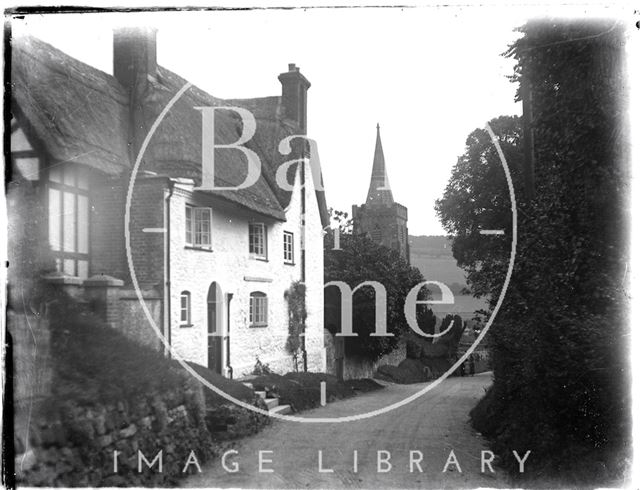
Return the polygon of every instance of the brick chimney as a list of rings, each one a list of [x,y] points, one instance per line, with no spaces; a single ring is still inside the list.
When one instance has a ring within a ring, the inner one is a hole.
[[[301,74],[299,69],[295,64],[291,63],[288,67],[288,71],[284,73],[280,74],[278,78],[282,85],[282,102],[285,118],[289,119],[297,123],[301,131],[306,135],[307,125],[307,91],[311,85],[309,81]]]
[[[144,110],[145,98],[149,89],[149,83],[156,79],[158,68],[156,54],[156,29],[147,27],[127,27],[114,30],[113,45],[113,75],[125,89],[129,96],[129,112],[128,135],[129,149],[131,162],[134,161],[146,133]]]
[[[127,27],[114,30],[113,53],[113,75],[131,95],[141,95],[145,90],[149,81],[155,79],[157,71],[156,44],[156,29],[148,27]]]

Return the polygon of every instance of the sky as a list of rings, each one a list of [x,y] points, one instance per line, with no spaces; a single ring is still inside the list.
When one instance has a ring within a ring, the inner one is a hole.
[[[523,10],[485,7],[422,7],[414,8],[355,8],[153,13],[62,14],[32,15],[13,23],[14,34],[27,32],[97,68],[112,74],[112,29],[121,25],[152,25],[158,28],[158,62],[220,99],[280,95],[281,89],[277,76],[295,62],[311,84],[308,94],[308,135],[317,141],[329,207],[351,212],[351,205],[364,203],[369,184],[377,126],[379,122],[389,181],[396,201],[408,207],[410,235],[434,235],[445,234],[434,211],[434,201],[442,195],[457,157],[464,152],[467,134],[496,116],[521,114],[521,105],[514,101],[516,86],[507,79],[513,72],[514,61],[501,55],[519,35],[514,29],[526,21]]]

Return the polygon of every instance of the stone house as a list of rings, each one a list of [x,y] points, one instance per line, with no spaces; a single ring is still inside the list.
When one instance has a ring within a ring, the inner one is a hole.
[[[17,313],[37,282],[43,279],[57,285],[85,303],[106,325],[123,330],[131,337],[231,377],[249,373],[258,359],[280,373],[303,367],[303,358],[310,371],[325,371],[323,329],[323,227],[329,225],[324,193],[313,186],[309,164],[287,166],[280,177],[277,169],[284,163],[308,155],[308,144],[299,135],[306,135],[306,94],[310,84],[294,64],[280,76],[282,96],[223,101],[191,85],[175,102],[171,100],[188,82],[156,63],[156,32],[151,29],[128,29],[114,32],[114,75],[99,71],[30,36],[11,40],[11,157],[7,198],[9,225],[9,307]],[[298,366],[285,348],[289,321],[286,292],[295,281],[305,282],[307,317]],[[243,151],[227,147],[249,133],[241,113],[244,108],[255,122],[255,134],[243,144],[260,159],[260,175],[251,186],[241,187],[249,172]],[[216,107],[212,121],[215,164],[214,187],[203,183],[204,108]],[[282,140],[289,137],[291,152],[283,154]],[[172,105],[156,128],[154,123],[171,101]]]

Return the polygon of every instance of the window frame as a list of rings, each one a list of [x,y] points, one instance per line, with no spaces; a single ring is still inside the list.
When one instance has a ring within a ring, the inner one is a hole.
[[[78,164],[66,163],[48,166],[45,170],[45,187],[47,208],[46,217],[47,240],[50,253],[54,260],[56,270],[65,273],[65,262],[73,261],[73,277],[79,277],[85,279],[91,276],[91,211],[90,174],[87,168]],[[65,209],[67,205],[66,196],[71,196],[73,204],[73,232],[72,243],[73,251],[65,250]],[[52,191],[57,192],[58,210],[56,218],[57,222],[53,224],[51,213]],[[52,226],[56,226],[58,238],[57,251],[53,248],[51,232]],[[83,222],[85,226],[83,235],[87,243],[81,243],[80,229]],[[80,274],[80,266],[82,262],[86,263],[86,274]],[[81,216],[81,197],[85,203],[84,216]],[[53,173],[58,173],[58,180],[53,180]],[[82,244],[86,251],[79,252]]]
[[[248,235],[249,241],[249,253],[250,257],[254,259],[259,260],[268,261],[268,240],[267,227],[266,223],[262,222],[249,222],[249,231]],[[262,231],[261,233],[262,239],[262,253],[258,253],[253,251],[254,243],[251,237],[255,235],[253,232],[253,227],[260,227]]]
[[[383,241],[383,236],[382,229],[378,223],[375,223],[373,228],[370,234],[372,241],[379,243]]]
[[[212,208],[192,205],[187,203],[185,206],[185,233],[184,237],[185,241],[185,247],[200,250],[212,250]],[[198,226],[199,222],[205,222],[201,216],[197,216],[201,213],[205,213],[209,216],[206,222],[208,222],[208,228],[206,232],[203,232],[202,228],[198,231]],[[202,243],[202,237],[205,233],[208,238],[208,243]],[[201,243],[197,243],[199,239]]]
[[[269,322],[269,308],[268,295],[262,291],[252,291],[249,296],[249,327],[267,327]],[[259,315],[259,319],[255,317]]]
[[[185,291],[180,292],[180,327],[183,328],[194,326],[191,321],[192,317],[191,302],[191,295],[190,291]],[[186,309],[183,305],[183,298],[186,299]],[[183,312],[186,312],[186,319],[183,318]]]
[[[295,256],[294,237],[294,233],[289,231],[283,231],[283,245],[284,263],[290,265],[295,265]],[[291,239],[290,240],[290,250],[287,250],[287,238]],[[290,256],[290,258],[287,258],[288,253]]]

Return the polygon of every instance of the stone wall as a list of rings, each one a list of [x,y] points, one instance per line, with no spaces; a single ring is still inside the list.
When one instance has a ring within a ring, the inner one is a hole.
[[[157,349],[163,348],[161,339],[153,328],[134,290],[127,288],[119,292],[116,309],[119,314],[118,327],[131,339],[141,344]],[[162,295],[155,290],[146,290],[141,292],[145,304],[161,336],[164,335],[163,329],[162,306]]]
[[[345,357],[344,364],[344,379],[372,378],[378,367],[382,365],[391,365],[396,366],[406,358],[406,343],[403,341],[399,341],[399,345],[390,353],[383,356],[379,359],[375,361],[364,360],[350,357]]]
[[[41,313],[8,311],[8,321],[14,377],[7,380],[13,387],[13,441],[15,452],[13,463],[18,484],[28,486],[173,486],[178,478],[198,469],[194,459],[201,465],[217,455],[223,441],[254,433],[268,422],[268,418],[227,402],[206,402],[202,385],[180,368],[171,366],[159,382],[145,382],[135,390],[101,390],[92,376],[96,373],[77,371],[70,379],[68,365],[60,363],[51,346],[63,347],[67,343],[52,343],[51,323],[47,319],[50,313],[45,310]],[[71,311],[68,318],[72,325],[79,317],[91,322],[85,303],[80,303],[78,312]],[[118,301],[129,301],[133,315],[141,315],[138,299],[120,297]],[[148,468],[144,460],[153,461],[161,452],[163,470],[158,467],[159,459],[153,468]],[[114,384],[127,384],[128,380],[121,372],[112,379]],[[263,409],[267,406],[255,396],[252,402]],[[117,469],[114,471],[114,451],[117,451]],[[108,345],[96,343],[98,349],[109,349]],[[7,435],[11,441],[11,424],[7,424]],[[73,376],[83,377],[76,386]],[[141,371],[147,366],[139,361]],[[133,346],[132,352],[143,350]],[[137,372],[135,368],[130,376],[135,377]],[[190,457],[193,464],[185,466]],[[64,320],[58,327],[65,329]],[[100,363],[101,369],[109,367]]]
[[[336,349],[335,337],[325,330],[326,362],[326,372],[337,376],[340,368],[340,362],[342,366],[343,379],[347,380],[351,379],[372,378],[379,366],[384,365],[391,365],[396,366],[407,358],[407,353],[406,342],[400,339],[398,345],[394,350],[375,361],[359,358],[345,356],[342,360],[338,358],[340,349]]]
[[[352,212],[354,229],[356,233],[366,233],[376,242],[387,247],[397,250],[408,262],[410,258],[409,251],[407,221],[407,208],[397,203],[388,205],[366,204],[359,206],[356,205],[352,206]]]
[[[79,405],[72,401],[54,405],[50,403],[34,403],[31,421],[27,438],[17,433],[15,465],[18,484],[32,486],[141,486],[173,484],[177,478],[196,469],[195,464],[183,471],[192,450],[200,465],[215,456],[215,449],[205,422],[206,414],[202,387],[192,380],[185,379],[184,387],[170,391],[150,391],[129,402],[95,403],[90,406]],[[157,462],[149,469],[142,456],[151,463],[159,453],[162,460],[162,473]],[[117,453],[117,468],[113,463]]]
[[[13,364],[14,376],[14,403],[21,404],[32,399],[39,399],[49,396],[51,389],[51,378],[52,374],[50,344],[50,332],[48,326],[48,320],[40,315],[20,313],[7,311],[7,326],[11,337],[14,356]]]

